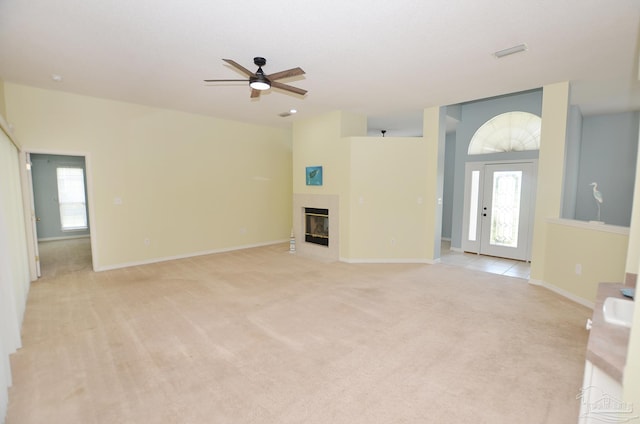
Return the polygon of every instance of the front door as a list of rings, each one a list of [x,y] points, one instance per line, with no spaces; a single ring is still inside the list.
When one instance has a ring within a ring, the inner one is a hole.
[[[465,202],[465,220],[463,244],[463,250],[481,254],[521,260],[530,260],[530,242],[533,223],[534,192],[536,168],[534,162],[515,162],[511,163],[468,163]]]

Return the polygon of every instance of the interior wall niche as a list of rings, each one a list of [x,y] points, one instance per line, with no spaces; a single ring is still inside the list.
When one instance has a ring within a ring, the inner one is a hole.
[[[577,162],[574,180],[565,177],[565,196],[570,200],[575,199],[574,216],[570,214],[573,208],[563,207],[563,218],[585,221],[597,220],[598,204],[595,198],[592,183],[597,183],[597,190],[602,194],[604,201],[600,204],[601,214],[600,220],[606,224],[630,227],[635,182],[640,116],[640,112],[626,112],[622,113],[584,116],[580,116],[582,122],[578,131],[570,122],[569,128],[579,133],[579,148],[573,150],[574,158],[566,157],[568,169],[572,161]],[[570,119],[579,119],[572,114]]]

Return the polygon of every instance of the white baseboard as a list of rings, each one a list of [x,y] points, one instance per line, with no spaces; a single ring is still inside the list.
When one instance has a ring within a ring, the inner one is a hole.
[[[88,238],[90,237],[89,233],[84,235],[68,236],[53,237],[43,238],[39,238],[38,241],[39,242],[57,241],[62,240],[66,240],[84,238]]]
[[[434,260],[424,259],[400,258],[358,258],[354,259],[341,257],[340,260],[342,262],[354,264],[395,264],[434,264],[439,263],[439,259]]]
[[[591,309],[594,309],[594,302],[587,300],[556,286],[543,281],[542,280],[530,279],[529,282],[530,284],[540,286],[556,293],[568,299]]]
[[[289,242],[289,239],[280,240],[232,247],[195,252],[186,254],[151,259],[147,260],[130,262],[104,266],[94,267],[94,271],[99,272],[125,268],[134,266],[138,266],[151,264],[169,261],[213,254],[233,251],[279,244]],[[288,244],[287,246],[287,252],[288,250]]]

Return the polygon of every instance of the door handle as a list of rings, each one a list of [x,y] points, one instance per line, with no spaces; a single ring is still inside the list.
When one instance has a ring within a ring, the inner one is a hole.
[[[36,218],[36,222],[40,222],[41,220],[41,218],[37,217]]]

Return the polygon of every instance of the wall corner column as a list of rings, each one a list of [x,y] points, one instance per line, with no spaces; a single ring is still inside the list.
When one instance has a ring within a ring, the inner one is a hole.
[[[562,197],[565,163],[565,158],[569,105],[570,87],[569,82],[560,82],[543,87],[542,118],[541,136],[538,167],[538,172],[532,248],[531,280],[544,281],[547,224],[546,223],[547,218],[559,218],[562,208]]]
[[[434,261],[440,258],[443,197],[444,165],[445,142],[446,136],[446,107],[438,106],[424,110],[423,129],[423,138],[428,147],[426,161],[427,177],[426,183],[427,204],[433,207],[426,207],[427,231],[426,237],[427,247],[427,260]]]

